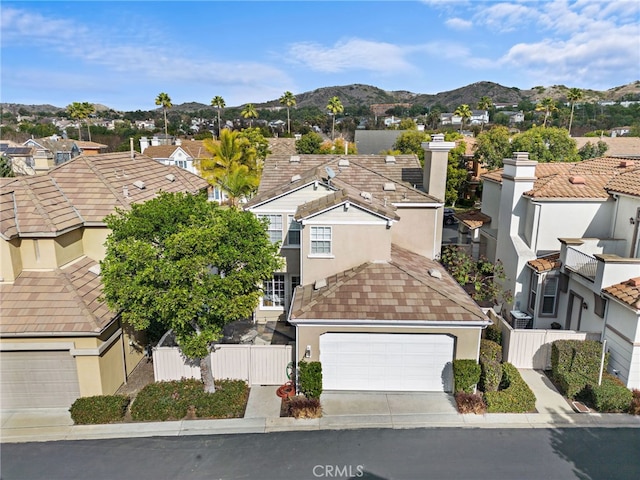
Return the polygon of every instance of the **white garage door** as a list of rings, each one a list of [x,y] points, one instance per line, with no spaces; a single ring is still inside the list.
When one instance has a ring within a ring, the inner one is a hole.
[[[75,359],[66,351],[37,351],[21,352],[3,351],[0,355],[0,404],[2,409],[30,408],[69,407],[80,395]]]
[[[373,334],[327,333],[320,336],[320,358],[323,374],[323,390],[384,391],[452,391],[452,365],[454,346],[454,338],[446,335],[420,334]]]

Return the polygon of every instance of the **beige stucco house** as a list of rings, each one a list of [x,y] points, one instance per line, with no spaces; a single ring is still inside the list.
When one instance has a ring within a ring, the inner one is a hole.
[[[144,355],[141,340],[124,328],[117,313],[110,311],[100,299],[101,289],[99,262],[105,255],[104,242],[109,232],[102,220],[116,208],[128,209],[132,203],[143,202],[156,196],[158,192],[196,192],[209,188],[206,181],[181,169],[162,165],[146,156],[126,152],[75,157],[46,174],[2,180],[0,198],[0,403],[3,409],[38,407],[68,407],[77,397],[115,393]]]
[[[323,366],[323,387],[329,390],[452,391],[451,361],[458,358],[478,359],[480,332],[490,323],[481,310],[435,260],[440,253],[448,151],[456,145],[435,134],[433,141],[423,144],[426,154],[424,170],[414,155],[272,155],[266,158],[259,192],[245,207],[267,221],[272,242],[281,242],[286,267],[264,285],[264,295],[256,312],[256,320],[286,319],[297,328],[296,359],[319,360]]]

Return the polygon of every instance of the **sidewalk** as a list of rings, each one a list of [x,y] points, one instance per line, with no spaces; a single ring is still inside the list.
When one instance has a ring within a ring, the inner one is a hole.
[[[507,414],[463,415],[456,412],[451,395],[446,394],[374,393],[351,392],[347,393],[328,392],[323,395],[324,417],[317,419],[280,418],[280,400],[275,394],[276,386],[252,386],[244,418],[211,420],[186,420],[167,422],[153,422],[74,426],[66,409],[44,409],[0,412],[2,443],[140,437],[202,435],[314,430],[333,430],[371,428],[562,428],[577,427],[640,428],[640,417],[626,414],[574,413],[565,400],[546,379],[543,373],[531,370],[521,370],[521,374],[534,391],[538,400],[535,405],[539,413],[527,414]]]

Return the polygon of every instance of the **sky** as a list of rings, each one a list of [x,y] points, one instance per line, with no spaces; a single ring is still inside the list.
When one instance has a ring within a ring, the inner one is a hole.
[[[155,97],[165,91],[175,105],[193,101],[209,105],[213,96],[221,96],[229,107],[278,99],[286,91],[298,94],[324,87],[360,83],[390,91],[401,90],[431,95],[485,80],[520,89],[552,85],[603,90],[640,80],[640,0],[569,0],[531,1],[433,0],[411,1],[147,1],[1,1],[0,8],[1,59],[0,102],[65,106],[75,101],[102,104],[120,111],[156,109]]]

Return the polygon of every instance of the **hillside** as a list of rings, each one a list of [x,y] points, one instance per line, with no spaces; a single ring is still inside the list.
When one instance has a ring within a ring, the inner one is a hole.
[[[556,85],[548,87],[537,86],[527,90],[521,90],[515,87],[507,87],[493,82],[483,81],[452,90],[433,94],[414,93],[406,91],[386,91],[374,86],[359,84],[325,87],[295,95],[298,107],[317,107],[323,111],[326,107],[328,99],[337,95],[344,106],[368,106],[378,103],[407,103],[429,107],[438,104],[452,109],[462,104],[469,104],[473,109],[482,96],[487,96],[495,103],[509,103],[516,104],[525,99],[535,103],[543,98],[548,97],[564,102],[569,88],[563,85]],[[604,101],[618,101],[631,98],[640,99],[640,80],[624,85],[604,91],[584,90],[584,102]],[[48,105],[26,105],[2,103],[2,109],[16,113],[21,108],[31,113],[44,112],[56,112],[65,108]],[[193,112],[203,109],[214,109],[209,105],[197,102],[190,102],[172,106],[172,111],[183,113]],[[277,98],[268,102],[254,104],[257,109],[281,105]],[[96,104],[98,110],[108,109],[108,107]]]

